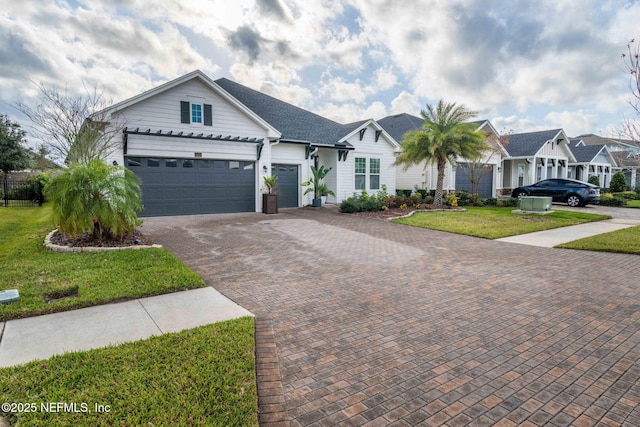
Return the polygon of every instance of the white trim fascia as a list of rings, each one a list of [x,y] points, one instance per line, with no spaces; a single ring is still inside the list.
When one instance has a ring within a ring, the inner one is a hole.
[[[281,137],[281,133],[255,113],[223,89],[200,70],[195,70],[189,73],[132,97],[124,100],[93,114],[95,115],[107,113],[111,115],[119,111],[129,107],[182,84],[195,78],[200,80],[213,91],[237,108],[243,113],[266,130],[267,134],[270,139],[277,139]]]
[[[393,146],[396,151],[400,149],[400,144],[384,130],[384,128],[377,123],[374,119],[368,119],[368,120],[348,134],[337,141],[340,142],[348,142],[348,139],[357,134],[363,128],[365,128],[372,124],[377,131],[382,131],[381,136],[384,136],[388,143]]]

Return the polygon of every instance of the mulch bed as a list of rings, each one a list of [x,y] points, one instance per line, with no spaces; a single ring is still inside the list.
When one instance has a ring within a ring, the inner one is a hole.
[[[81,235],[75,238],[66,237],[57,231],[53,233],[50,239],[51,243],[62,246],[77,247],[122,247],[144,245],[152,245],[153,243],[151,239],[142,234],[139,230],[135,230],[131,236],[127,236],[121,240],[98,240],[93,238],[91,234],[87,233]]]

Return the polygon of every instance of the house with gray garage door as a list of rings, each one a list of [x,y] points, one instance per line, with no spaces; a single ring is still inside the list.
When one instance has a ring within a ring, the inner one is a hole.
[[[107,160],[111,163],[125,165],[141,179],[144,210],[141,216],[178,215],[235,212],[258,212],[262,210],[263,176],[278,175],[279,189],[279,207],[300,207],[311,203],[312,195],[302,195],[305,189],[300,185],[310,177],[310,165],[323,165],[333,169],[324,181],[337,196],[328,198],[328,202],[339,202],[362,190],[377,192],[384,184],[389,192],[395,192],[396,169],[392,164],[399,149],[398,143],[373,119],[347,124],[341,124],[224,78],[214,80],[197,70],[111,106],[105,111],[109,120],[108,126],[117,126],[123,130],[120,149]]]
[[[488,120],[473,121],[479,130],[488,133],[487,141],[491,148],[483,157],[472,163],[469,159],[456,158],[454,164],[448,163],[446,168],[443,189],[451,192],[461,190],[471,191],[472,187],[470,170],[474,168],[476,174],[480,175],[478,194],[483,198],[494,197],[501,191],[502,185],[501,171],[502,159],[507,153],[501,143],[499,134]],[[411,166],[406,169],[399,165],[396,174],[396,188],[411,190],[418,189],[432,189],[436,187],[437,177],[437,167],[433,161],[427,164]],[[378,122],[396,141],[401,142],[405,133],[409,131],[421,129],[424,123],[424,119],[409,114],[403,113],[381,118]]]

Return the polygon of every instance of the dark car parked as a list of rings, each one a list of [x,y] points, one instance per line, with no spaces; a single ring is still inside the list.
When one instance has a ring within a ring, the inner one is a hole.
[[[600,200],[600,188],[592,184],[570,179],[561,179],[548,179],[540,181],[532,185],[518,187],[512,191],[512,197],[519,199],[524,196],[543,196],[552,197],[553,202],[562,202],[566,203],[570,206],[583,206],[587,204],[598,204]]]

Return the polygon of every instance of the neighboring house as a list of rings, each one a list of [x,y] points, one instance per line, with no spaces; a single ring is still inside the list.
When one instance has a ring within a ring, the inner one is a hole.
[[[481,130],[489,134],[489,143],[496,148],[487,152],[484,158],[478,160],[475,165],[471,165],[468,159],[456,159],[456,165],[447,164],[443,189],[447,191],[465,190],[471,192],[471,178],[470,167],[475,167],[477,172],[482,175],[479,184],[478,192],[481,197],[495,197],[501,189],[501,156],[507,154],[500,142],[498,133],[487,119],[473,122]],[[434,163],[411,166],[405,170],[404,166],[398,166],[396,173],[396,188],[413,190],[418,189],[432,189],[436,187],[437,175],[437,168]],[[421,118],[403,113],[386,117],[377,121],[396,141],[401,142],[405,133],[409,131],[421,129],[425,121]]]
[[[324,165],[333,169],[324,181],[336,195],[329,202],[339,202],[362,189],[375,192],[385,185],[390,192],[395,191],[395,167],[391,166],[400,147],[373,119],[345,125],[325,118],[224,78],[214,81],[197,69],[188,74],[109,107],[106,111],[112,119],[110,123],[124,123],[121,149],[108,161],[124,165],[141,178],[144,209],[143,216],[235,212],[259,212],[262,208],[261,193],[264,175],[278,175],[280,207],[298,207],[310,204],[312,195],[303,196],[304,189],[300,184],[309,178],[311,165]]]
[[[570,148],[577,161],[569,163],[568,177],[587,182],[590,176],[597,176],[601,187],[606,188],[610,185],[613,169],[617,167],[616,162],[605,144],[587,145],[580,139],[570,139]]]
[[[605,144],[616,165],[614,169],[622,170],[625,175],[627,185],[634,189],[640,186],[640,173],[638,173],[640,166],[640,148],[636,142],[630,140],[626,140],[601,137],[593,134],[584,134],[575,138],[580,140],[587,146]]]
[[[513,189],[519,186],[532,184],[543,179],[552,178],[567,178],[569,164],[576,161],[575,157],[569,146],[569,139],[561,128],[543,131],[515,134],[511,134],[507,137],[508,142],[505,146],[508,156],[503,159],[503,195],[510,194]]]

